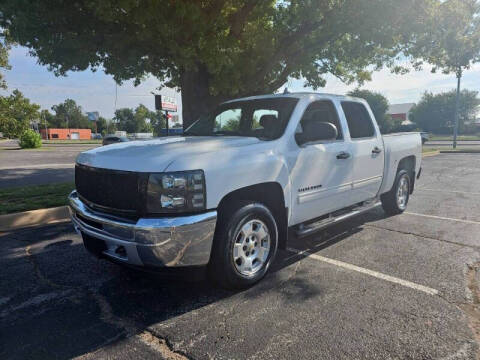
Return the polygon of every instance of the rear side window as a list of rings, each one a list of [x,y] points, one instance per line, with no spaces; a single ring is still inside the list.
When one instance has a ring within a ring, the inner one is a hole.
[[[355,102],[342,102],[342,108],[344,112],[347,122],[351,138],[353,139],[373,137],[375,134],[374,126],[373,125],[372,120],[367,110],[363,104]]]

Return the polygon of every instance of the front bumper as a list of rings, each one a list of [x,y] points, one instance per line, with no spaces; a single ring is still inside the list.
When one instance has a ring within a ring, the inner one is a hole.
[[[149,267],[175,267],[205,265],[209,262],[216,222],[217,212],[213,211],[187,216],[156,218],[142,218],[136,221],[117,218],[93,210],[80,200],[75,190],[69,196],[69,202],[72,221],[77,232],[81,233],[83,237],[98,243],[96,247],[100,252],[96,255],[104,256],[131,265]]]

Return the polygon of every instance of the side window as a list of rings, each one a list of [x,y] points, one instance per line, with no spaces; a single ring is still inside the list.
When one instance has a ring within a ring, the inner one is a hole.
[[[214,132],[233,131],[233,132],[238,131],[240,127],[241,113],[241,109],[229,109],[218,114],[215,118],[215,127]]]
[[[352,139],[364,138],[372,137],[375,135],[375,131],[373,123],[371,118],[367,110],[363,104],[355,102],[342,102],[342,107],[347,121],[350,134]]]
[[[297,133],[303,133],[303,127],[302,125],[309,121],[314,120],[319,120],[332,123],[337,128],[338,134],[336,140],[343,140],[343,135],[341,125],[338,116],[337,112],[332,102],[328,100],[322,100],[311,103],[306,110],[300,122],[299,126],[296,130]]]
[[[259,129],[264,129],[265,125],[265,119],[270,118],[276,120],[278,125],[279,118],[279,114],[277,110],[263,109],[257,109],[253,112],[252,119],[252,127],[251,125],[252,130]]]

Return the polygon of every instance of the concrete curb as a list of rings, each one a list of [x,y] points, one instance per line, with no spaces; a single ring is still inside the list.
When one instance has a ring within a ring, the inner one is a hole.
[[[440,151],[438,150],[434,151],[432,151],[424,153],[422,153],[422,157],[426,157],[433,156],[440,154]]]
[[[71,218],[70,217],[68,206],[62,206],[60,207],[34,210],[23,212],[4,215],[0,215],[0,232],[5,232],[30,227],[50,224],[67,221]]]
[[[480,153],[480,149],[478,150],[474,149],[476,150],[440,150],[440,153],[446,153],[450,154],[457,153],[466,154],[464,153],[471,154],[476,154]]]

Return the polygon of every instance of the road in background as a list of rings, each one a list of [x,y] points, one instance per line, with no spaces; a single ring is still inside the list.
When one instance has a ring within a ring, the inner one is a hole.
[[[99,146],[99,144],[45,144],[39,149],[35,149],[21,150],[16,140],[0,141],[0,188],[4,188],[18,186],[46,184],[74,181],[74,165],[77,155],[81,152]]]
[[[0,235],[0,359],[42,358],[70,358],[78,356],[82,359],[111,358],[122,359],[145,358],[176,359],[318,359],[476,359],[479,353],[478,330],[480,307],[479,275],[480,257],[480,156],[469,154],[441,154],[424,159],[422,174],[405,214],[389,217],[380,209],[301,240],[293,240],[288,244],[292,251],[282,251],[268,276],[258,285],[243,291],[228,291],[215,288],[206,282],[190,283],[185,280],[193,274],[165,277],[128,270],[89,255],[69,223]]]
[[[449,140],[429,140],[423,145],[425,146],[440,147],[452,147],[453,145],[453,141]],[[480,144],[480,140],[458,140],[457,143],[457,147],[478,147]]]

